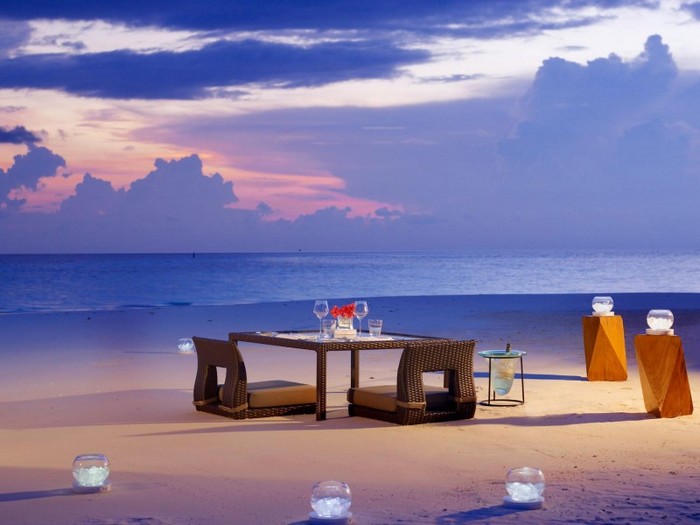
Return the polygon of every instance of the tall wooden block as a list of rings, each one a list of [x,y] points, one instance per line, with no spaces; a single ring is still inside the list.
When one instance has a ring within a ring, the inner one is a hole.
[[[658,417],[674,417],[693,414],[693,406],[681,338],[674,335],[636,335],[634,341],[645,406],[647,412]]]
[[[591,381],[625,381],[627,377],[627,366],[623,320],[621,316],[615,315],[611,316],[584,316],[582,320],[587,379]]]

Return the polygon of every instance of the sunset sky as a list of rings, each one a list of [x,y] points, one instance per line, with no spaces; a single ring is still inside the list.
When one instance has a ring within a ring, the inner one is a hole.
[[[700,2],[627,0],[397,1],[357,0],[205,1],[177,0],[116,2],[29,0],[0,3],[0,253],[131,252],[555,248],[699,249],[700,239]]]

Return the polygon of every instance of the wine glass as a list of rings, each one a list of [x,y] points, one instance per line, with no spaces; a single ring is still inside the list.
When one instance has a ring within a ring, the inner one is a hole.
[[[355,302],[355,306],[354,315],[358,318],[359,322],[359,327],[358,336],[361,336],[361,329],[362,319],[368,315],[368,306],[367,301],[361,300]]]
[[[322,319],[328,315],[329,311],[329,306],[327,300],[316,300],[313,308],[313,312],[319,320],[319,340],[322,336]]]

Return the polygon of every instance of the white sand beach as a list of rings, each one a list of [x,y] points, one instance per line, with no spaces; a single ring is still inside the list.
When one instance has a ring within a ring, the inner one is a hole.
[[[351,485],[353,524],[574,523],[691,523],[700,521],[700,414],[661,419],[646,414],[632,340],[645,329],[648,309],[669,308],[675,313],[675,332],[682,338],[694,402],[700,403],[700,294],[615,294],[615,312],[624,318],[629,379],[622,382],[587,382],[580,318],[590,314],[591,295],[394,297],[369,299],[371,318],[383,318],[386,331],[476,339],[478,350],[506,347],[528,351],[524,361],[526,403],[513,407],[478,406],[475,419],[404,427],[347,415],[345,392],[349,385],[349,356],[339,352],[329,360],[329,419],[318,423],[313,415],[238,421],[195,411],[191,402],[197,357],[177,354],[177,339],[194,335],[225,339],[230,331],[317,328],[310,301],[217,307],[181,307],[117,311],[1,315],[0,326],[3,342],[0,357],[0,522],[11,524],[299,524],[308,520],[310,487],[319,479],[340,479]],[[250,381],[283,378],[313,383],[316,372],[313,352],[242,344]],[[540,467],[547,476],[544,509],[523,511],[502,507],[506,471],[519,466]],[[71,466],[76,454],[99,452],[110,458],[112,491],[101,494],[73,494]],[[400,350],[362,352],[361,384],[393,382]],[[487,361],[475,355],[474,365],[479,399],[487,398]]]

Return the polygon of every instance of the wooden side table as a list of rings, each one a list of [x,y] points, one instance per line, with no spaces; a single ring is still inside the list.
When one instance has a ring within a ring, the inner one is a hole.
[[[582,317],[583,336],[586,364],[587,380],[592,381],[625,381],[628,377],[623,321],[622,317],[618,315],[610,316],[586,316]]]
[[[674,417],[693,414],[693,406],[681,338],[675,335],[644,335],[635,335],[634,341],[645,406],[647,412],[658,417]]]

